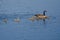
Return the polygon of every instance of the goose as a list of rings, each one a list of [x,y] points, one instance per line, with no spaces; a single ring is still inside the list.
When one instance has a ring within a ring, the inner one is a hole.
[[[37,14],[33,15],[35,16],[39,19],[47,19],[49,17],[45,15],[45,12],[47,12],[47,10],[45,10],[44,9],[43,14]]]
[[[3,22],[6,23],[7,23],[8,19],[7,18],[3,18]]]
[[[35,16],[32,16],[32,17],[28,19],[32,21],[39,20],[39,18]]]
[[[16,18],[15,17],[14,22],[20,22],[19,16],[18,18]]]
[[[33,17],[29,18],[29,20],[34,21],[36,18],[36,16],[31,16]]]

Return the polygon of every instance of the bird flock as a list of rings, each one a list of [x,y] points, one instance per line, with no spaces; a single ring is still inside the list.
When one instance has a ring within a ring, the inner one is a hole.
[[[44,9],[43,14],[36,14],[30,18],[27,19],[33,21],[37,20],[41,20],[49,18],[49,17],[45,15],[45,12],[48,12],[45,10]],[[19,22],[21,21],[19,17],[15,18],[14,17],[13,21],[18,23]],[[7,23],[8,19],[7,18],[3,18],[2,21],[5,23]]]

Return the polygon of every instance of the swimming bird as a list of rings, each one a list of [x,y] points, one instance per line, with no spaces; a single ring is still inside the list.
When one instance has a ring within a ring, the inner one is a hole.
[[[39,20],[39,18],[35,16],[32,16],[32,17],[28,19],[32,21]]]
[[[20,22],[20,21],[19,17],[18,17],[14,19],[14,22]]]
[[[7,18],[3,18],[3,22],[6,23],[7,23],[8,19]]]
[[[33,17],[29,18],[29,20],[34,21],[35,21],[36,17],[37,16],[31,16]]]
[[[47,12],[47,10],[45,10],[44,9],[43,14],[37,14],[33,15],[35,16],[39,19],[47,19],[49,17],[45,15],[45,12]]]

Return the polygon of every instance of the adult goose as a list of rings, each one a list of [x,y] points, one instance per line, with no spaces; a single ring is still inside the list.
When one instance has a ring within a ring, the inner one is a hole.
[[[47,19],[49,17],[44,14],[48,11],[46,9],[45,11],[44,9],[43,14],[37,14],[33,15],[35,16],[39,19]]]

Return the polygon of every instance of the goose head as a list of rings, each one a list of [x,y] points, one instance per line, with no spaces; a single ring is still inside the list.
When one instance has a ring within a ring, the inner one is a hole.
[[[43,13],[44,16],[45,14],[47,11],[48,10],[44,10]]]

